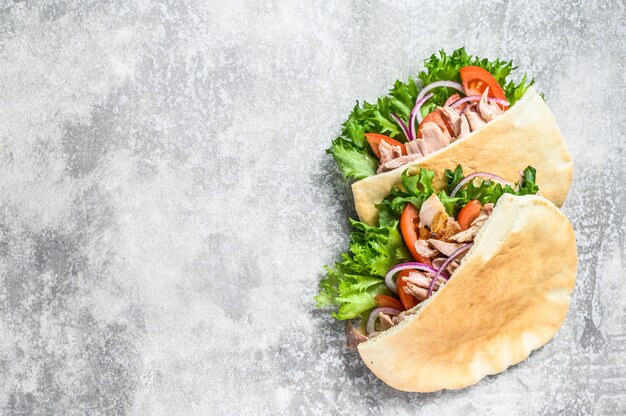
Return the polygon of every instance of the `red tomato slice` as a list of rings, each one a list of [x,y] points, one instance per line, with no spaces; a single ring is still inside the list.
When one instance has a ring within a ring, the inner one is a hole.
[[[412,295],[404,291],[404,287],[406,286],[406,282],[401,278],[409,275],[410,270],[402,270],[397,275],[396,284],[398,292],[398,295],[405,309],[407,310],[415,306],[419,303],[419,300]]]
[[[394,139],[382,134],[374,133],[364,133],[372,150],[380,160],[380,153],[378,148],[381,141],[383,140],[389,144],[393,146],[400,146],[402,150],[402,154],[405,155],[407,154],[406,150],[405,145],[399,142]]]
[[[480,67],[474,66],[467,66],[460,69],[460,74],[465,92],[466,96],[475,95],[482,95],[486,88],[489,87],[489,96],[501,99],[506,100],[506,95],[492,74]],[[505,109],[509,107],[501,106]]]
[[[401,216],[400,223],[401,232],[404,242],[415,261],[431,265],[431,260],[422,256],[415,250],[415,243],[418,239],[417,229],[419,222],[419,212],[413,204],[408,203],[405,207]]]
[[[429,122],[433,122],[438,125],[449,140],[450,140],[453,133],[450,126],[446,123],[444,119],[439,110],[434,110],[425,117],[422,121],[418,127],[417,134],[418,139],[422,137],[421,131],[424,124]]]
[[[459,212],[457,219],[459,224],[462,231],[468,229],[473,221],[480,215],[482,208],[482,204],[477,200],[470,200]]]
[[[393,297],[388,295],[382,294],[375,296],[376,302],[378,307],[389,307],[397,309],[401,311],[405,310],[404,305],[397,299]]]

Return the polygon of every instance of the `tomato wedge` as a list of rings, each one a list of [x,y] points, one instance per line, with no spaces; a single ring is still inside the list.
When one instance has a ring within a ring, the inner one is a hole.
[[[407,310],[415,306],[419,303],[418,299],[412,295],[404,291],[404,287],[406,286],[406,282],[401,278],[409,275],[410,270],[403,270],[398,273],[397,276],[396,284],[398,292],[398,295],[405,309]]]
[[[418,240],[417,227],[419,223],[419,212],[413,204],[408,203],[403,210],[400,221],[401,234],[404,242],[415,261],[431,265],[430,259],[422,256],[415,250],[415,242]]]
[[[468,229],[473,221],[480,215],[482,208],[482,204],[477,200],[471,200],[460,210],[457,219],[459,224],[462,231]]]
[[[506,95],[492,74],[480,67],[474,66],[467,66],[460,69],[460,74],[465,93],[467,96],[474,95],[482,95],[486,88],[489,87],[489,96],[501,99],[506,100]],[[509,107],[502,106],[505,109]]]
[[[445,121],[439,110],[434,110],[425,117],[422,121],[418,127],[417,133],[417,137],[420,138],[422,137],[421,129],[422,130],[424,124],[429,122],[433,122],[439,126],[444,134],[449,139],[451,139],[452,131],[450,126]]]
[[[378,148],[381,141],[383,140],[389,144],[393,146],[400,146],[402,150],[402,154],[406,156],[407,152],[405,146],[405,145],[385,135],[376,133],[364,133],[372,150],[380,160],[380,153]]]
[[[401,311],[405,309],[404,305],[397,299],[393,297],[388,295],[382,294],[375,296],[376,302],[378,307],[389,307],[397,309]]]

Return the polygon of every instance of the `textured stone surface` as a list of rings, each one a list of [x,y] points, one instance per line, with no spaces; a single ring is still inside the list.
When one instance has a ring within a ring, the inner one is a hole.
[[[408,1],[327,2],[233,1],[15,1],[0,3],[0,413],[8,415],[81,414],[433,414],[626,414],[625,208],[626,204],[624,138],[626,115],[621,104],[626,91],[626,10],[622,1],[506,2],[443,1],[418,6]],[[374,378],[354,354],[343,349],[342,326],[314,307],[312,299],[324,264],[334,261],[347,244],[346,216],[353,214],[349,189],[324,151],[357,99],[375,100],[397,79],[417,72],[423,59],[439,48],[452,49],[461,46],[479,55],[514,59],[521,69],[534,74],[565,134],[576,164],[574,185],[564,209],[577,231],[581,267],[569,317],[554,341],[522,363],[467,390],[423,395],[395,392]]]

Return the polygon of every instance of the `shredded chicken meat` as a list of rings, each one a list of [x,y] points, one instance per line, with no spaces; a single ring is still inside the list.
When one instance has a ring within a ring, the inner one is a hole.
[[[445,208],[436,194],[432,194],[431,196],[424,201],[420,209],[419,214],[420,224],[430,228],[433,222],[437,216],[441,213],[445,213]]]
[[[416,252],[422,256],[428,258],[433,258],[439,254],[439,252],[436,248],[432,247],[429,241],[423,240],[418,239],[414,245]]]
[[[384,140],[381,140],[380,144],[379,144],[378,148],[380,155],[380,164],[383,165],[388,162],[394,159],[398,158],[402,156],[402,150],[400,146],[394,146],[388,143]]]
[[[472,222],[467,230],[462,231],[457,221],[447,214],[437,195],[433,194],[423,203],[419,213],[420,222],[418,228],[419,239],[414,244],[416,252],[422,256],[431,260],[433,267],[439,269],[450,255],[466,244],[473,241],[476,235],[493,211],[494,204],[490,203],[484,205],[476,219]],[[403,289],[417,298],[421,301],[427,298],[429,286],[434,275],[426,273],[411,272],[404,280],[408,283]],[[465,253],[463,253],[450,262],[446,267],[445,271],[449,276],[456,270]],[[441,281],[436,282],[434,289],[435,291],[446,281],[440,277]]]
[[[407,154],[409,155],[404,155],[380,164],[377,173],[381,173],[385,172],[390,171],[406,164],[414,160],[421,158],[423,156],[416,154]],[[385,143],[382,140],[381,143]]]
[[[406,316],[414,312],[403,311],[396,316],[389,316],[379,311],[379,330],[371,333],[367,339],[371,339],[390,328],[397,325],[405,319],[406,319]]]
[[[396,325],[401,322],[406,318],[406,311],[404,311],[402,312],[396,316],[395,316],[391,319],[395,326]]]
[[[391,318],[387,315],[381,312],[379,312],[379,329],[381,332],[386,330],[394,326],[394,324]]]
[[[352,324],[351,320],[346,321],[345,335],[346,333],[346,344],[347,348],[351,349],[356,350],[359,343],[369,340],[368,337],[363,334],[355,328]]]
[[[462,231],[457,221],[447,214],[443,205],[437,196],[433,194],[423,203],[419,212],[418,239],[415,243],[415,250],[422,256],[431,260],[432,266],[439,270],[452,254],[466,244],[472,241],[482,226],[493,212],[494,204],[490,203],[484,205],[476,219],[472,222],[467,230]],[[378,312],[378,329],[367,336],[360,333],[349,320],[346,326],[347,347],[354,349],[360,343],[376,336],[403,321],[408,314],[416,313],[415,310],[401,312],[396,316],[391,316]],[[412,270],[405,276],[401,277],[406,284],[402,290],[416,298],[421,302],[427,299],[430,286],[434,277],[434,273]],[[463,252],[448,263],[444,271],[450,277],[458,267],[466,252]],[[435,292],[445,285],[446,281],[443,276],[439,276],[433,287]]]
[[[427,242],[435,248],[439,252],[445,256],[449,256],[462,246],[462,244],[452,243],[447,242],[435,239],[428,239]]]
[[[448,128],[444,129],[434,122],[426,122],[420,126],[420,137],[405,144],[407,154],[403,156],[401,146],[393,146],[382,139],[378,147],[380,154],[380,163],[377,173],[383,173],[397,168],[441,149],[453,142],[466,136],[502,115],[504,111],[495,103],[490,100],[488,96],[489,88],[486,88],[478,102],[471,103],[461,110],[447,106],[438,107],[434,110],[440,113]]]
[[[481,227],[486,221],[493,211],[494,204],[489,203],[484,205],[481,212],[477,218],[471,223],[468,229],[455,234],[448,239],[451,241],[457,243],[468,243],[473,241]]]
[[[434,275],[415,271],[411,271],[408,276],[402,277],[406,284],[404,287],[405,292],[414,296],[421,301],[425,300],[428,296],[428,291]],[[445,278],[439,277],[435,283],[434,290],[439,289],[445,282]]]
[[[464,257],[464,253],[460,255],[455,260],[449,263],[444,271],[450,275],[458,268],[460,260]],[[441,257],[433,260],[432,263],[434,268],[438,269],[442,266],[446,259],[445,257]]]

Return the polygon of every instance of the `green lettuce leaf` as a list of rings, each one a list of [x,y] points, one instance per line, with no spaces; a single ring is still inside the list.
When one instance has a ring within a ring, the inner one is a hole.
[[[419,209],[424,201],[434,193],[432,182],[434,178],[434,172],[421,167],[415,174],[410,175],[410,168],[401,173],[402,189],[392,189],[391,193],[391,197],[384,200],[376,206],[379,212],[379,220],[385,223],[398,220],[403,210],[407,203],[411,203]],[[382,221],[380,218],[382,213]]]
[[[410,256],[405,247],[396,221],[383,226],[373,227],[361,222],[349,220],[354,230],[351,234],[351,240],[348,252],[343,254],[341,262],[335,263],[334,267],[326,267],[327,276],[320,284],[320,293],[315,297],[318,307],[338,307],[333,316],[341,320],[353,318],[374,307],[376,295],[389,292],[384,282],[384,276],[393,265],[409,260]]]
[[[464,178],[462,167],[458,164],[454,171],[447,169],[444,172],[444,176],[446,180],[447,186],[447,194],[451,194],[454,189]]]
[[[518,195],[535,194],[539,191],[536,182],[536,170],[530,166],[523,171],[521,187],[517,191],[517,186],[504,185],[488,180],[471,182],[464,186],[454,197],[450,197],[451,192],[464,177],[463,170],[459,164],[454,171],[446,169],[444,175],[447,181],[446,189],[440,191],[437,195],[449,215],[456,216],[459,210],[471,200],[479,200],[483,205],[487,203],[496,203],[502,194],[507,193]],[[403,210],[407,203],[411,203],[419,210],[423,202],[434,193],[432,182],[435,173],[422,168],[412,176],[407,168],[402,174],[403,189],[393,188],[390,196],[376,206],[385,223],[390,223],[399,219]]]
[[[450,215],[456,215],[460,209],[466,205],[470,200],[479,200],[481,204],[494,203],[505,193],[516,195],[536,194],[539,188],[536,183],[536,171],[533,167],[529,166],[522,172],[521,187],[516,184],[513,186],[500,184],[500,183],[488,180],[477,181],[476,185],[473,180],[467,184],[455,195],[453,213]],[[454,172],[446,170],[445,175],[448,180],[448,185],[449,193],[456,185],[455,181],[459,178],[455,174],[458,170],[462,176],[462,170],[459,165]]]
[[[378,167],[378,162],[376,158],[361,150],[351,143],[338,138],[332,143],[331,148],[326,151],[331,154],[345,176],[358,180],[374,175]]]

